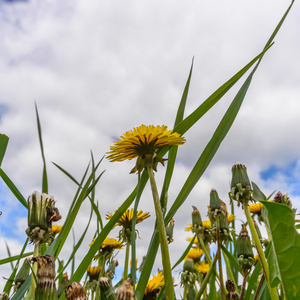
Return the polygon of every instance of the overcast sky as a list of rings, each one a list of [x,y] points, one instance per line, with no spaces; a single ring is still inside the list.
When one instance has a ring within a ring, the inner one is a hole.
[[[41,121],[49,181],[49,194],[54,197],[64,219],[77,187],[50,162],[58,163],[79,181],[88,163],[91,149],[97,161],[102,157],[116,139],[126,131],[142,124],[167,125],[171,130],[193,57],[194,67],[186,111],[187,116],[212,93],[260,52],[290,3],[289,1],[257,0],[171,1],[73,1],[0,1],[0,132],[9,136],[9,143],[2,167],[26,198],[35,190],[41,191],[42,163],[38,139],[34,104],[36,100]],[[300,44],[299,33],[300,23],[299,2],[295,4],[256,73],[236,121],[203,177],[175,217],[174,243],[170,246],[172,263],[177,260],[187,245],[185,227],[190,221],[191,205],[197,206],[205,220],[211,187],[216,188],[220,196],[227,204],[232,165],[238,160],[247,166],[250,179],[258,184],[266,195],[276,190],[289,194],[295,207],[300,209],[299,175],[300,171],[299,113],[300,109]],[[178,160],[169,194],[169,202],[172,203],[227,108],[241,85],[242,80],[205,116],[185,135],[187,143],[179,147]],[[102,216],[117,209],[135,187],[137,176],[128,174],[135,162],[110,163],[104,159],[99,171],[106,170],[96,190]],[[4,239],[9,246],[13,255],[17,254],[26,238],[24,232],[27,225],[26,212],[0,179],[0,259],[7,256]],[[138,260],[145,254],[149,241],[148,230],[152,230],[155,219],[150,189],[147,184],[139,209],[151,212],[152,217],[137,226],[141,237],[138,241]],[[80,211],[80,220],[75,226],[75,235],[78,240],[88,217],[90,208],[87,202]],[[95,229],[94,221],[84,245],[77,256],[79,261],[85,254]],[[0,266],[0,276],[9,276],[9,266]],[[164,168],[160,166],[156,178],[159,184],[163,178]],[[71,249],[64,248],[61,255],[66,258]],[[117,256],[122,265],[124,252]],[[162,267],[159,259],[154,267]],[[239,218],[243,217],[241,211],[237,211]],[[118,236],[116,231],[110,237]]]

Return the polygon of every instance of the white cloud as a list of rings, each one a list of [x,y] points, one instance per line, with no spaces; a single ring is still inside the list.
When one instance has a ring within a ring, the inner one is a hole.
[[[49,162],[54,161],[67,170],[79,181],[90,159],[91,149],[97,161],[108,151],[112,141],[126,131],[141,124],[165,124],[172,127],[193,56],[195,56],[193,74],[186,111],[190,113],[216,89],[260,52],[287,7],[287,3],[270,1],[227,2],[219,1],[208,3],[197,1],[186,3],[178,1],[152,2],[118,1],[114,2],[98,1],[83,2],[79,1],[31,1],[12,4],[1,4],[0,27],[3,33],[0,45],[2,55],[0,60],[1,102],[9,108],[1,119],[1,131],[10,137],[8,152],[3,162],[3,168],[26,197],[41,186],[42,163],[37,136],[34,101],[38,106],[42,127],[49,179],[49,193],[54,196],[64,217],[75,194],[76,186]],[[238,160],[247,165],[251,180],[259,184],[267,194],[276,189],[286,192],[294,185],[285,176],[264,182],[260,177],[260,172],[275,164],[282,166],[299,159],[298,119],[299,70],[298,13],[294,6],[276,39],[276,43],[266,54],[254,78],[236,121],[205,174],[178,212],[174,223],[180,242],[172,247],[172,261],[179,257],[185,244],[184,226],[190,222],[191,205],[196,205],[205,217],[211,187],[215,187],[222,199],[228,202],[228,192],[231,166]],[[176,167],[169,194],[169,206],[173,202],[192,168],[238,89],[236,86],[220,103],[186,134],[187,143],[178,150],[179,163]],[[128,196],[137,182],[137,176],[128,174],[133,165],[134,161],[112,164],[104,160],[100,167],[100,171],[107,169],[100,181],[96,196],[99,201],[102,215],[115,210]],[[154,213],[149,185],[141,201],[141,208],[151,212],[153,217],[144,225],[140,223],[139,258],[147,247],[149,231],[153,229]],[[85,246],[78,255],[78,262],[83,257],[96,226],[92,223]],[[85,203],[81,210],[82,219],[86,224],[89,213],[89,205]],[[160,167],[157,176],[158,182],[162,181],[164,168]],[[84,230],[76,224],[76,238]],[[299,195],[293,196],[299,208]],[[63,249],[62,254],[67,256],[69,249]]]

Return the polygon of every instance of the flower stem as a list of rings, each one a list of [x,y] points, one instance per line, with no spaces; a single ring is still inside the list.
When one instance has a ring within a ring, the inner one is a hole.
[[[174,298],[173,280],[172,277],[170,259],[168,248],[167,238],[165,228],[164,219],[160,203],[159,198],[157,187],[155,180],[153,171],[151,167],[147,167],[148,172],[152,191],[156,215],[157,225],[160,242],[160,246],[161,250],[162,260],[164,275],[165,284],[166,300],[173,300]]]
[[[243,280],[242,286],[240,294],[240,300],[242,300],[244,296],[246,286],[247,280],[247,274],[245,274]]]
[[[35,296],[36,284],[34,276],[33,272],[32,274],[31,279],[31,284],[32,300],[35,300]],[[41,244],[40,243],[36,243],[34,247],[33,257],[38,257],[36,256],[40,255]],[[37,271],[37,262],[34,262],[32,266],[32,273],[33,271],[36,275]]]
[[[221,246],[220,235],[220,216],[217,216],[216,221],[216,230],[217,244],[217,248],[219,271],[220,283],[221,295],[221,299],[224,300],[226,295],[225,293],[223,277],[222,266]]]
[[[271,298],[272,300],[274,299],[275,300],[279,299],[278,294],[276,288],[271,288],[269,276],[269,269],[267,261],[265,256],[257,233],[249,210],[247,201],[243,200],[243,207],[251,233],[254,242],[258,252],[258,254],[262,267],[265,278]]]
[[[126,243],[126,247],[125,258],[124,267],[123,282],[127,279],[128,275],[128,271],[129,257],[130,243],[128,240]]]

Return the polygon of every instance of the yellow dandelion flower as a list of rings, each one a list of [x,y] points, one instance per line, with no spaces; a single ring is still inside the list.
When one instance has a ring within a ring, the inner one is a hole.
[[[202,222],[202,226],[206,229],[208,229],[211,225],[211,221],[210,220],[206,220]]]
[[[89,280],[91,281],[96,280],[98,280],[99,275],[101,271],[101,266],[94,266],[96,267],[89,266],[87,269],[87,275],[89,276]]]
[[[259,256],[258,255],[254,255],[255,262],[257,263],[259,260]]]
[[[158,293],[164,284],[164,277],[163,272],[159,272],[157,275],[153,275],[152,279],[148,281],[144,294],[145,296],[153,293],[156,294]]]
[[[203,254],[203,250],[198,248],[192,247],[189,251],[184,260],[191,259],[195,262],[200,260],[200,259]]]
[[[116,223],[116,225],[131,229],[132,227],[132,222],[134,210],[132,209],[128,210],[126,210],[124,214],[121,217]],[[141,222],[146,219],[150,217],[150,213],[148,212],[144,212],[141,210],[139,211],[137,211],[136,224]],[[113,213],[109,213],[107,214],[106,215],[106,219],[109,220],[113,217],[114,214]]]
[[[185,227],[185,231],[192,231],[193,225],[192,224],[188,224],[188,227]]]
[[[61,226],[57,225],[52,225],[52,232],[56,234],[60,233],[60,232],[62,228],[62,224]]]
[[[258,203],[254,203],[250,205],[249,204],[249,209],[250,213],[259,214],[261,213],[261,209],[263,205],[261,202],[256,202]]]
[[[130,160],[134,158],[138,158],[136,166],[132,171],[132,173],[137,171],[139,172],[149,164],[149,160],[154,162],[153,169],[156,170],[156,166],[159,161],[163,164],[163,158],[155,157],[157,150],[170,145],[181,145],[185,143],[185,138],[180,136],[180,134],[167,129],[167,126],[141,125],[141,126],[133,128],[133,130],[127,132],[116,141],[114,142],[114,146],[111,146],[107,158],[110,162],[119,161]]]
[[[100,249],[102,253],[111,253],[115,250],[118,249],[122,249],[124,246],[124,244],[116,239],[107,237],[103,242]],[[92,242],[88,245],[91,247],[96,239],[95,237]]]
[[[195,271],[196,269],[199,273],[206,274],[207,274],[209,270],[209,264],[208,264],[203,261],[200,263],[198,263],[194,265]]]
[[[228,223],[230,223],[237,217],[235,215],[231,214],[229,214],[228,217]]]
[[[193,243],[194,244],[198,245],[199,242],[197,236],[196,236]],[[189,242],[191,242],[193,239],[193,237],[192,237],[185,239]]]

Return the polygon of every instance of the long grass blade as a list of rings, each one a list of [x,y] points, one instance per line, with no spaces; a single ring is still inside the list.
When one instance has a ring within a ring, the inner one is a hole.
[[[8,136],[4,135],[5,134],[0,134],[0,168],[2,163],[2,162],[5,155],[5,154],[7,147],[9,139]]]
[[[39,116],[36,102],[35,105],[36,115],[37,121],[38,133],[40,145],[42,158],[43,162],[43,168],[42,187],[42,192],[48,194],[48,180],[47,175],[46,162],[44,152],[43,142],[42,137],[42,131]]]
[[[15,185],[2,169],[0,167],[0,176],[3,180],[7,186],[11,191],[20,203],[27,209],[28,209],[28,205],[26,200],[22,194],[20,192]]]

